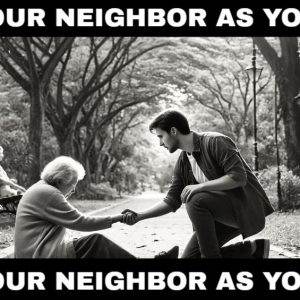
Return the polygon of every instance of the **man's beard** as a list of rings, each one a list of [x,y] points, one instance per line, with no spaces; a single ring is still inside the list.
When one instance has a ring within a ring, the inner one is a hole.
[[[179,146],[179,142],[177,140],[175,141],[174,141],[173,145],[168,148],[169,152],[172,153],[174,153],[177,149],[178,151]]]

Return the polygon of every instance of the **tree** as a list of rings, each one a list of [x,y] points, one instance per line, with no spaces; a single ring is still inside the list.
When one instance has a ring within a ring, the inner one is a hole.
[[[300,83],[300,61],[298,53],[298,41],[297,37],[279,37],[279,46],[273,44],[264,37],[253,37],[254,41],[274,72],[279,89],[280,97],[280,104],[282,112],[282,117],[284,125],[287,157],[287,167],[294,170],[298,168],[299,173],[300,155],[300,105],[293,99],[299,91]]]
[[[251,80],[244,68],[249,64],[250,44],[250,40],[243,38],[181,38],[175,40],[177,47],[159,49],[161,50],[159,54],[162,58],[163,64],[161,68],[161,80],[165,80],[172,86],[174,91],[178,98],[182,98],[182,103],[188,104],[196,108],[205,107],[212,111],[212,117],[216,119],[216,115],[223,120],[223,132],[232,136],[239,142],[247,142],[252,135],[252,118],[253,110],[252,105],[253,101],[251,87]],[[257,94],[263,94],[271,79],[271,72],[266,68],[261,79],[258,83]]]
[[[28,155],[28,137],[26,133],[28,129],[29,121],[28,115],[29,107],[26,93],[21,88],[10,82],[6,81],[4,85],[2,85],[2,77],[0,74],[0,110],[1,114],[0,119],[0,144],[4,149],[4,160],[0,162],[10,177],[15,177],[21,185],[27,185],[28,172],[27,168],[30,162]]]
[[[44,115],[44,109],[45,99],[49,92],[49,87],[51,78],[55,69],[60,62],[62,57],[68,48],[72,45],[74,38],[42,38],[26,37],[22,38],[8,37],[2,37],[0,40],[0,63],[4,70],[28,93],[30,100],[30,113],[29,136],[29,150],[31,161],[29,172],[31,184],[39,180],[42,158],[41,146]]]
[[[214,111],[223,119],[229,135],[233,135],[237,142],[247,142],[252,133],[252,113],[253,96],[251,90],[251,81],[249,76],[245,70],[248,46],[243,39],[224,38],[223,40],[218,39],[218,44],[213,38],[210,42],[209,47],[213,46],[214,52],[204,60],[200,58],[198,64],[193,63],[198,70],[195,71],[195,78],[193,82],[189,87],[188,91],[191,95],[193,104],[195,100],[204,106]],[[262,93],[269,83],[271,78],[271,73],[267,74],[266,70],[263,77],[258,83],[257,95]],[[197,55],[196,50],[193,55]],[[244,140],[240,141],[242,136]]]
[[[132,45],[136,42],[138,38],[78,38],[74,44],[75,38],[0,38],[0,63],[3,67],[22,88],[30,95],[30,117],[29,136],[30,154],[32,163],[30,170],[32,184],[39,178],[41,162],[41,144],[44,113],[49,120],[59,144],[61,154],[75,154],[73,141],[76,129],[78,130],[87,123],[99,106],[104,100],[106,95],[110,90],[114,77],[125,67],[147,52],[163,45],[163,43],[149,44],[137,43],[137,49],[133,49]],[[129,107],[127,102],[123,108],[119,106],[108,114],[103,116],[102,121],[97,123],[99,128],[124,108]],[[75,61],[71,56],[75,52]]]
[[[90,132],[89,140],[86,144],[87,149],[85,155],[87,156],[95,138],[96,131],[107,123],[122,110],[129,106],[137,104],[142,100],[125,101],[127,103],[122,103],[111,97],[109,99],[109,94],[114,86],[114,81],[118,74],[137,59],[146,53],[158,47],[162,47],[165,43],[158,43],[152,44],[140,42],[134,37],[130,38],[120,37],[99,37],[95,38],[91,37],[77,40],[76,47],[69,48],[67,53],[54,79],[54,87],[52,92],[47,95],[46,115],[52,126],[60,147],[61,154],[69,154],[77,157],[76,149],[74,147],[74,139],[80,130],[93,123],[93,133]],[[90,120],[96,116],[96,122]]]

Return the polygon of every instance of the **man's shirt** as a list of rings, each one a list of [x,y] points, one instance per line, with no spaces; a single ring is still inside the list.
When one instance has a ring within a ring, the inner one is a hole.
[[[189,160],[193,174],[198,184],[199,183],[203,183],[207,181],[208,181],[203,172],[197,163],[197,162],[194,157],[194,156],[188,153],[187,152],[187,156]]]

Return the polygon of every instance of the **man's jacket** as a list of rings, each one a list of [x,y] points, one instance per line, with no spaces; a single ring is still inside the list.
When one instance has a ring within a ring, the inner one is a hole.
[[[244,238],[255,234],[263,229],[265,224],[265,217],[274,211],[265,192],[256,177],[240,154],[234,142],[228,137],[222,134],[214,132],[205,132],[197,133],[193,132],[194,151],[192,153],[202,171],[208,180],[213,180],[228,174],[234,180],[241,183],[241,187],[223,191],[228,195],[231,200],[234,211],[241,233]],[[185,186],[197,183],[192,171],[186,152],[182,151],[176,163],[171,185],[164,201],[173,208],[175,212],[182,204],[180,195]]]

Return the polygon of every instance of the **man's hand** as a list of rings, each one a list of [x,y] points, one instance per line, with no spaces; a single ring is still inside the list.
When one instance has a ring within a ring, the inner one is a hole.
[[[193,185],[189,185],[184,188],[181,194],[181,199],[182,203],[188,203],[193,195],[199,192],[203,191],[203,185],[201,184],[197,184]]]
[[[128,225],[133,225],[139,221],[139,214],[129,209],[124,209],[126,210],[122,211],[123,218],[122,223],[124,223]]]

